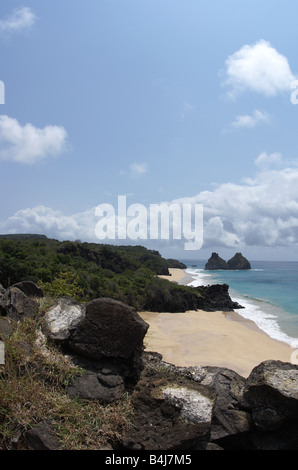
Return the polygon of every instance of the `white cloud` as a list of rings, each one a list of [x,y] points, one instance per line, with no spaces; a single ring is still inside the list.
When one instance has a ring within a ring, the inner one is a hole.
[[[262,152],[256,159],[255,162],[256,166],[263,170],[273,169],[274,168],[278,168],[282,166],[284,161],[281,153],[275,152],[271,154],[267,154],[266,152]]]
[[[130,165],[131,176],[140,176],[148,172],[148,164],[145,162],[139,163],[135,162]]]
[[[6,19],[0,20],[0,32],[4,34],[8,34],[31,30],[30,29],[34,24],[36,20],[36,16],[33,12],[29,7],[21,7],[13,10],[12,14],[8,17]]]
[[[260,93],[266,96],[274,96],[282,92],[291,90],[291,84],[295,77],[290,68],[287,58],[276,50],[268,41],[261,40],[252,45],[245,45],[226,60],[225,69],[226,78],[223,84],[230,87],[229,97],[235,97],[240,93],[246,91],[251,91]]]
[[[291,164],[283,160],[282,155],[276,153],[268,154],[264,152],[256,158],[256,173],[254,178],[246,178],[240,184],[226,183],[219,185],[212,191],[204,191],[192,197],[180,198],[169,203],[182,205],[188,202],[194,209],[195,204],[204,204],[204,248],[213,250],[216,246],[239,250],[250,247],[288,247],[297,248],[298,244],[298,166],[295,162]],[[99,219],[95,214],[95,208],[81,213],[66,216],[61,212],[42,206],[38,206],[19,211],[0,225],[0,232],[5,233],[40,233],[56,239],[78,239],[89,241],[100,242],[95,235],[95,228]],[[148,240],[135,240],[139,244],[151,244],[152,249],[160,249],[164,247],[184,249],[185,239],[153,240],[148,235]],[[117,240],[108,241],[117,244],[134,243],[130,240]],[[117,206],[114,212],[117,216]]]
[[[268,113],[257,110],[256,110],[251,114],[253,115],[238,115],[235,119],[231,125],[231,127],[239,129],[240,128],[249,128],[251,129],[262,123],[268,123],[270,120],[270,116]]]
[[[67,133],[63,127],[49,125],[41,129],[35,127],[29,123],[21,126],[17,120],[6,115],[0,115],[0,160],[10,161],[29,164],[35,163],[49,156],[56,156],[64,150],[66,145]]]

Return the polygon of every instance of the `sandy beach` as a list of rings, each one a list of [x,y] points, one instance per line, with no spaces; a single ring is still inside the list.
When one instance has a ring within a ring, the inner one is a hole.
[[[139,312],[140,315],[150,326],[144,341],[146,350],[158,352],[163,355],[163,360],[179,366],[191,366],[195,365],[227,367],[234,370],[246,378],[253,368],[264,360],[272,359],[290,362],[293,350],[289,345],[272,339],[252,322],[245,319],[235,312],[207,312],[199,310],[182,313],[173,313]],[[162,276],[174,282],[185,283],[187,274],[182,269],[170,269],[171,276]],[[186,280],[190,282],[191,278]]]

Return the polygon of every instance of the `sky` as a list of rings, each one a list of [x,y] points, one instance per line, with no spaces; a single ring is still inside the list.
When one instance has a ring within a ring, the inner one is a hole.
[[[150,206],[164,203],[181,207],[203,207],[202,245],[187,251],[182,226],[180,239],[170,235],[167,239],[147,237],[106,238],[104,243],[123,244],[140,244],[159,251],[163,256],[181,259],[207,259],[214,251],[227,260],[239,251],[251,260],[298,260],[298,105],[298,31],[297,27],[298,5],[292,1],[186,0],[30,0],[26,1],[2,0],[0,6],[0,233],[40,233],[59,240],[77,240],[102,243],[98,235],[98,221],[109,221],[97,210],[104,204],[114,209],[116,224],[120,221],[118,200],[125,195],[127,207],[143,209],[150,215]],[[135,234],[138,220],[135,212]]]

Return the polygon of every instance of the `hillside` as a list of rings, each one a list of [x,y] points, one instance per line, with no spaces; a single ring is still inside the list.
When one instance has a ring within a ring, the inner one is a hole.
[[[156,250],[149,250],[141,246],[116,246],[76,241],[59,241],[50,239],[43,235],[17,235],[0,235],[0,283],[6,288],[18,282],[25,280],[30,280],[45,287],[52,283],[62,273],[72,274],[77,281],[81,296],[81,300],[91,300],[99,297],[106,296],[123,301],[137,308],[150,308],[150,299],[156,297],[157,291],[177,290],[177,286],[168,285],[167,281],[161,280],[156,276],[161,274],[165,275],[169,274],[168,267],[185,268],[185,265],[176,260],[166,260]],[[181,291],[185,291],[181,285]]]
[[[97,298],[106,297],[121,301],[140,310],[175,312],[182,312],[188,310],[203,309],[207,311],[222,310],[226,311],[241,307],[230,299],[228,292],[228,286],[204,286],[195,288],[176,284],[160,278],[157,275],[168,275],[170,267],[186,269],[185,265],[176,260],[166,260],[156,250],[149,250],[141,246],[116,246],[76,241],[59,241],[38,235],[1,235],[0,240],[0,283],[6,288],[24,280],[32,281],[40,286],[47,295],[56,296],[68,295],[79,301],[87,302]]]

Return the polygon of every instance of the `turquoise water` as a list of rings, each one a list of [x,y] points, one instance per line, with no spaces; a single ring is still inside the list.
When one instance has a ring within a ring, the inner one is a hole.
[[[298,345],[298,262],[279,262],[259,261],[251,262],[252,269],[244,271],[239,270],[223,271],[225,270],[213,271],[204,271],[206,260],[180,260],[188,266],[187,272],[192,275],[194,279],[191,285],[201,285],[221,283],[225,283],[229,285],[229,291],[232,298],[246,308],[237,310],[240,315],[253,321],[264,331],[273,338],[286,342],[297,349]]]

